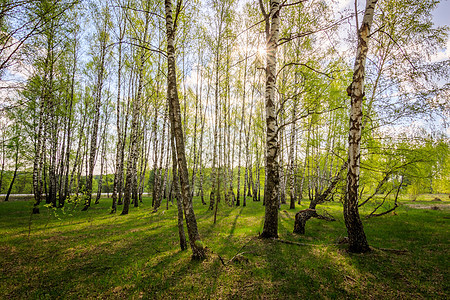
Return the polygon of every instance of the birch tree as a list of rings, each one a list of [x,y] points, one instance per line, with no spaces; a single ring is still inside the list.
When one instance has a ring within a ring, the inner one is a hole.
[[[265,96],[266,118],[266,183],[264,199],[265,205],[264,227],[261,236],[263,238],[274,238],[278,237],[278,207],[277,194],[279,186],[278,147],[278,127],[275,103],[276,71],[277,45],[279,35],[280,17],[280,2],[277,0],[271,0],[269,5],[270,9],[266,12],[263,2],[260,0],[260,8],[265,19],[266,41],[267,39],[266,52],[266,79]]]
[[[175,141],[181,187],[181,195],[189,239],[189,243],[192,250],[192,259],[204,259],[206,256],[206,250],[200,238],[197,226],[197,221],[194,212],[190,189],[189,176],[185,151],[180,105],[178,98],[176,70],[175,55],[175,41],[177,21],[182,8],[182,0],[178,0],[174,17],[173,17],[171,0],[165,0],[165,12],[166,24],[167,46],[168,69],[167,76],[167,98],[169,105],[169,111],[171,124]]]
[[[90,207],[92,195],[93,175],[98,149],[97,142],[98,144],[98,135],[101,109],[103,90],[106,74],[106,66],[110,50],[108,46],[109,40],[110,40],[109,31],[111,25],[110,18],[110,13],[106,5],[101,13],[101,22],[97,28],[98,40],[99,46],[94,51],[99,51],[98,57],[94,57],[96,76],[96,80],[93,98],[94,98],[92,130],[90,137],[89,163],[88,166],[88,175],[86,181],[86,185],[85,198],[86,196],[85,205],[82,211],[86,211]]]
[[[361,145],[362,106],[364,94],[364,86],[365,68],[367,56],[370,31],[373,19],[376,4],[378,0],[367,0],[364,16],[361,26],[357,32],[358,38],[358,45],[354,67],[353,80],[347,90],[348,96],[351,97],[350,122],[349,138],[348,159],[347,186],[347,192],[344,203],[344,218],[347,230],[349,241],[349,252],[364,253],[370,250],[359,214],[358,207],[358,199],[359,195],[358,190],[359,185]]]

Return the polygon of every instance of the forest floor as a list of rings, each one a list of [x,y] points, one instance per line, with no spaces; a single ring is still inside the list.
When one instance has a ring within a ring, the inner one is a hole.
[[[86,212],[81,212],[81,205],[67,204],[63,211],[42,206],[40,215],[30,215],[32,204],[27,201],[0,202],[0,299],[116,299],[120,298],[169,299],[332,299],[358,298],[367,299],[419,298],[448,299],[450,292],[449,240],[450,202],[448,195],[441,195],[438,203],[433,202],[434,197],[419,198],[415,201],[402,200],[395,212],[380,217],[365,219],[377,203],[370,203],[361,208],[361,213],[367,237],[373,251],[366,254],[349,254],[346,250],[347,245],[338,243],[346,235],[341,202],[326,203],[318,208],[319,213],[325,210],[337,218],[336,223],[313,219],[306,224],[306,235],[292,234],[295,212],[306,208],[309,203],[304,202],[294,210],[289,210],[289,205],[282,205],[279,214],[279,239],[295,243],[257,239],[263,224],[264,208],[261,203],[248,198],[246,207],[229,207],[221,203],[217,217],[217,223],[213,225],[213,214],[194,197],[195,209],[203,242],[208,248],[209,257],[202,261],[191,261],[191,251],[180,251],[176,222],[176,205],[169,204],[169,210],[162,209],[152,214],[151,200],[146,197],[138,209],[131,207],[129,215],[122,216],[109,214],[111,199],[102,199],[100,205],[94,205]]]

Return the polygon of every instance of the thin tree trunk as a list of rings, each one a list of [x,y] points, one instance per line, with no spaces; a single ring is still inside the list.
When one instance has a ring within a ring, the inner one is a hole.
[[[220,128],[219,128],[220,119],[219,115],[220,111],[219,100],[219,86],[220,81],[219,77],[220,59],[220,50],[222,42],[222,36],[223,14],[224,9],[222,6],[220,15],[217,42],[215,46],[216,47],[215,60],[215,96],[214,94],[215,102],[215,115],[214,132],[213,161],[211,171],[211,185],[210,204],[209,209],[212,210],[214,209],[214,205],[216,201],[215,197],[219,197],[220,191],[218,187],[220,182],[218,177],[220,166],[219,169],[216,165],[218,160],[217,154],[218,140],[221,137],[218,137]],[[220,159],[220,153],[219,156]]]
[[[3,178],[5,162],[5,135],[3,131],[2,133],[2,163],[0,173],[0,193],[1,193],[3,186]]]
[[[103,178],[104,168],[106,156],[107,139],[106,134],[106,129],[108,125],[109,118],[108,117],[108,112],[105,112],[102,136],[101,137],[102,146],[101,155],[100,176],[99,174],[98,187],[97,194],[95,204],[99,204],[99,199],[100,201],[103,185]]]
[[[121,160],[122,155],[121,153],[122,145],[124,142],[122,138],[121,123],[120,118],[121,120],[120,106],[122,79],[122,42],[124,37],[126,26],[126,22],[124,22],[124,18],[123,13],[119,22],[119,35],[118,64],[118,69],[117,74],[118,77],[117,86],[116,115],[117,142],[116,155],[116,159],[114,179],[113,185],[112,204],[111,213],[115,213],[117,209],[118,196],[119,190],[119,185],[121,180],[121,176],[123,168],[123,160]],[[124,25],[122,27],[122,21]]]
[[[157,203],[159,191],[158,192],[159,186],[159,179],[158,158],[158,153],[161,151],[158,151],[157,127],[157,110],[155,107],[155,114],[153,122],[154,139],[153,142],[154,153],[153,162],[153,180],[152,201],[152,206],[156,212],[159,206]],[[162,134],[163,136],[164,134],[164,130]]]
[[[208,79],[207,89],[206,102],[204,111],[201,122],[202,122],[201,129],[199,148],[203,150],[204,131],[206,120],[206,116],[209,102],[210,86],[210,79]],[[199,181],[199,185],[201,201],[203,205],[207,204],[204,199],[204,193],[203,184],[204,180],[203,155],[203,151],[199,151],[199,160],[198,158],[200,168]]]
[[[105,69],[107,50],[107,37],[106,32],[108,24],[106,17],[105,18],[102,30],[103,30],[103,36],[100,31],[100,53],[96,84],[95,91],[94,116],[90,144],[89,160],[87,181],[86,182],[86,188],[85,197],[86,195],[85,205],[82,211],[86,211],[90,207],[92,195],[93,175],[97,153],[98,153],[97,143],[100,117],[100,110],[102,98],[103,87],[105,75]]]
[[[195,259],[202,259],[206,257],[206,250],[203,245],[198,232],[197,223],[190,194],[189,175],[187,165],[181,117],[180,106],[178,98],[175,57],[175,41],[176,23],[174,23],[172,13],[172,5],[171,0],[165,0],[165,7],[167,42],[167,47],[168,69],[167,75],[168,81],[167,94],[172,130],[172,136],[175,140],[177,159],[180,172],[181,194],[183,206],[189,238],[189,242],[192,250],[192,257]],[[177,4],[175,21],[177,18],[182,6],[181,0]]]
[[[35,201],[33,207],[33,214],[39,214],[39,206],[41,201],[42,187],[41,170],[42,172],[41,164],[41,160],[44,153],[42,152],[43,136],[42,132],[43,130],[44,109],[45,105],[43,99],[40,99],[40,108],[38,113],[39,115],[38,127],[37,138],[37,144],[35,148],[35,153],[33,169],[33,188]]]
[[[4,201],[6,202],[9,201],[9,198],[16,178],[19,165],[18,163],[19,151],[19,144],[20,143],[16,142],[16,146],[15,161],[15,168],[14,170],[13,177],[10,184]]]
[[[201,102],[202,80],[203,79],[202,75],[200,68],[200,79],[198,75],[198,70],[197,73],[196,83],[195,102],[195,114],[193,135],[193,156],[192,154],[193,159],[192,176],[191,182],[192,192],[191,190],[192,197],[194,196],[195,186],[195,181],[197,169],[197,134],[198,120],[199,110],[201,110]],[[199,61],[198,63],[200,67],[200,55],[201,51],[199,48]],[[199,86],[199,82],[200,80],[200,84]]]
[[[63,173],[65,173],[64,187],[64,191],[63,196],[60,200],[59,207],[63,207],[67,198],[70,197],[69,183],[70,161],[70,153],[72,138],[73,107],[73,103],[75,95],[75,82],[76,72],[77,56],[76,47],[78,40],[76,40],[74,45],[73,62],[73,67],[71,79],[71,83],[69,101],[68,127],[67,130],[67,145],[66,152],[65,165]]]
[[[175,139],[173,135],[171,136],[172,158],[172,172],[173,178],[172,183],[174,192],[176,196],[177,210],[177,224],[180,242],[180,246],[181,250],[187,250],[187,245],[186,236],[184,230],[183,219],[184,221],[183,215],[182,198],[179,187],[179,181],[177,173],[177,159],[175,145]]]
[[[295,202],[297,201],[296,196],[296,192],[295,171],[295,153],[296,145],[295,147],[296,141],[295,143],[296,124],[295,120],[296,116],[296,108],[297,104],[295,100],[294,101],[293,110],[292,114],[293,122],[291,127],[290,152],[289,156],[290,156],[289,160],[290,166],[290,209],[295,209]]]
[[[139,63],[138,76],[137,80],[138,80],[137,94],[135,99],[133,99],[132,119],[131,123],[130,144],[130,152],[128,161],[124,194],[124,206],[121,215],[126,215],[128,213],[132,192],[136,201],[137,199],[137,193],[136,189],[137,185],[137,166],[139,134],[139,117],[141,106],[141,101],[144,77],[145,52],[145,48],[140,48]],[[142,43],[145,45],[148,37],[149,15],[148,6],[147,8],[145,22],[143,39]]]

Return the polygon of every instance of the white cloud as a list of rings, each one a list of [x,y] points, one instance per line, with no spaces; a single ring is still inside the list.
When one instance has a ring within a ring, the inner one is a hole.
[[[449,37],[446,44],[445,48],[441,51],[432,56],[431,59],[432,62],[437,62],[450,59],[450,37]]]
[[[349,7],[351,2],[353,2],[353,0],[339,0],[337,1],[338,5],[338,9],[341,10],[345,8],[348,8]]]

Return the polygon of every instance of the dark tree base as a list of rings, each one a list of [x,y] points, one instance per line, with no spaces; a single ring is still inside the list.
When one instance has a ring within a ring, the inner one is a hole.
[[[207,258],[207,248],[205,247],[199,248],[201,247],[192,247],[193,253],[191,259],[195,261],[199,261],[203,260]]]
[[[348,252],[353,253],[359,254],[371,252],[371,248],[367,245],[368,246],[361,246],[357,245],[355,246],[349,246],[348,251]]]
[[[278,238],[278,235],[273,233],[265,232],[263,231],[259,236],[259,238],[266,239],[271,239]]]
[[[39,207],[34,207],[32,213],[35,214],[40,214],[40,212]]]
[[[305,234],[305,229],[306,223],[310,218],[318,216],[315,209],[306,209],[300,211],[296,213],[295,218],[294,228],[293,232],[299,234]]]
[[[83,211],[87,211],[89,207],[88,205],[85,205],[82,210]]]

